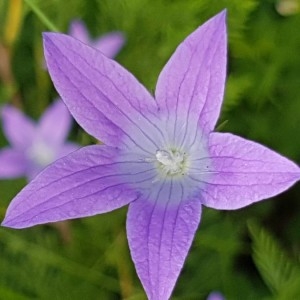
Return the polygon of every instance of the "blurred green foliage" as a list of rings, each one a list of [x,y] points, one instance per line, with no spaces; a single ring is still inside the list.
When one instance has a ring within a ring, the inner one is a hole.
[[[296,260],[292,260],[278,244],[274,238],[265,230],[260,228],[253,222],[249,222],[249,228],[253,241],[253,259],[264,280],[272,292],[276,295],[275,299],[296,299],[300,294],[300,264]]]
[[[0,8],[0,104],[11,103],[36,119],[57,95],[43,66],[43,57],[41,32],[50,30],[32,8],[36,8],[62,32],[67,32],[70,21],[78,17],[86,23],[93,38],[113,30],[122,30],[127,38],[127,44],[116,59],[133,73],[150,91],[154,90],[157,77],[162,67],[180,42],[199,25],[224,8],[228,8],[229,54],[227,88],[222,114],[218,124],[224,123],[221,131],[230,131],[265,144],[299,162],[300,158],[300,83],[299,79],[300,61],[300,4],[298,0],[185,0],[73,0],[69,1],[51,0],[1,0]],[[295,299],[299,296],[300,228],[299,186],[271,200],[235,212],[219,212],[204,208],[201,225],[172,298],[185,300],[204,299],[213,290],[219,290],[228,299]],[[145,295],[135,272],[128,250],[125,231],[126,208],[104,215],[65,223],[55,226],[41,226],[19,231],[0,228],[0,299],[121,299],[134,300],[145,299]],[[6,207],[15,194],[26,184],[24,179],[0,182],[0,219],[4,217]],[[75,125],[70,139],[83,144],[96,142]],[[0,147],[8,144],[0,131]],[[252,221],[247,230],[247,223],[249,219],[258,221],[260,225]],[[261,227],[267,227],[271,234]]]

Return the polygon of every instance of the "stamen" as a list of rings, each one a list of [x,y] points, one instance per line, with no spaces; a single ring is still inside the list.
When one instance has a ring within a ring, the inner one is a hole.
[[[157,150],[155,156],[161,170],[167,175],[174,175],[179,173],[183,173],[184,169],[186,168],[185,159],[185,153],[177,150]]]

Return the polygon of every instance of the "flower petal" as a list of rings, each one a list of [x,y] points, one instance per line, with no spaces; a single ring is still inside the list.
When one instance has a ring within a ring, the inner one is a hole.
[[[114,32],[108,33],[95,40],[94,43],[91,39],[85,25],[82,21],[78,20],[74,20],[70,25],[69,34],[73,37],[79,40],[88,45],[92,46],[102,52],[106,56],[112,58],[118,53],[124,44],[125,40],[124,35],[120,32]]]
[[[56,100],[45,112],[40,119],[38,127],[38,136],[45,142],[52,147],[56,148],[64,142],[70,130],[72,118],[66,106],[62,100]]]
[[[4,133],[11,145],[17,148],[22,149],[26,149],[32,142],[35,132],[35,125],[31,119],[26,116],[20,111],[12,106],[7,105],[1,109],[1,113],[3,125],[3,129]]]
[[[26,169],[27,165],[27,161],[23,153],[24,152],[9,148],[5,148],[0,150],[0,178],[9,179],[24,176],[25,174]]]
[[[31,154],[30,157],[30,162],[26,171],[26,176],[28,179],[28,181],[32,181],[36,176],[48,166],[52,163],[58,159],[63,157],[79,149],[80,147],[79,145],[72,143],[67,142],[61,145],[55,149],[51,149],[51,148],[43,153],[42,155],[42,159],[40,160],[36,157]],[[50,155],[54,154],[53,155],[53,157],[47,158],[47,151],[48,151],[50,150]],[[43,151],[43,148],[40,150]]]
[[[110,211],[120,207],[138,198],[138,192],[128,188],[124,181],[125,175],[118,173],[119,165],[123,162],[117,163],[114,159],[119,155],[114,148],[96,145],[85,147],[68,155],[52,164],[41,173],[18,194],[11,203],[7,211],[6,217],[2,224],[4,226],[16,228],[22,228],[44,223],[93,215]]]
[[[237,209],[258,201],[274,196],[286,190],[300,179],[300,168],[291,161],[277,153],[259,144],[228,133],[213,133],[210,135],[209,148],[212,172],[211,176],[204,185],[202,197],[202,203],[207,206],[218,209]]]
[[[182,200],[178,205],[170,205],[171,199],[162,203],[158,201],[153,201],[146,199],[140,199],[130,204],[128,213],[127,226],[127,232],[132,258],[135,264],[138,275],[150,300],[160,300],[169,299],[190,247],[196,230],[200,221],[201,209],[201,202],[197,199]],[[175,197],[181,196],[177,194]]]
[[[106,57],[99,51],[82,43],[71,37],[62,34],[52,33],[44,33],[44,39],[45,55],[49,71],[55,86],[62,98],[77,121],[85,130],[108,145],[117,145],[138,146],[146,151],[150,148],[157,149],[158,147],[155,141],[148,134],[150,131],[152,136],[159,136],[160,134],[155,121],[150,120],[148,115],[151,114],[152,119],[156,117],[157,109],[155,101],[141,84],[127,71],[114,61]]]
[[[156,93],[156,98],[161,109],[168,114],[167,123],[171,122],[174,129],[174,136],[184,128],[185,133],[183,134],[184,140],[187,135],[195,135],[194,133],[197,129],[195,125],[198,123],[204,133],[212,131],[219,115],[224,92],[226,72],[227,39],[225,19],[227,11],[223,11],[202,25],[181,43],[162,71],[157,82]]]
[[[69,30],[69,34],[73,37],[83,42],[83,43],[90,44],[90,39],[89,34],[85,25],[82,21],[78,20],[75,20],[71,22]]]
[[[120,32],[112,32],[107,34],[103,35],[97,40],[93,43],[92,44],[95,48],[102,52],[107,57],[111,58],[115,57],[123,46],[125,42],[125,38],[123,34]]]
[[[67,142],[68,143],[64,143],[59,149],[57,154],[57,158],[55,159],[58,159],[67,155],[70,153],[75,151],[79,149],[80,147],[81,146],[75,143]]]

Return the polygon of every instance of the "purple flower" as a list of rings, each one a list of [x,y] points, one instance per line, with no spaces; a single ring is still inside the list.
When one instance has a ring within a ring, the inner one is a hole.
[[[225,300],[224,296],[220,293],[218,292],[212,292],[208,295],[207,300]]]
[[[115,57],[125,43],[125,39],[122,33],[117,31],[108,33],[95,40],[91,40],[90,36],[83,22],[79,20],[75,20],[70,24],[69,33],[70,35],[86,44],[91,46],[101,51],[105,55],[110,58]]]
[[[155,100],[133,76],[116,62],[107,58],[98,51],[69,36],[55,33],[44,33],[45,53],[49,71],[55,86],[78,123],[90,134],[102,141],[105,145],[88,146],[76,151],[52,164],[17,195],[10,205],[2,225],[15,228],[22,228],[44,223],[93,215],[110,211],[128,204],[127,232],[132,258],[149,299],[168,299],[177,280],[200,220],[202,205],[219,209],[237,209],[277,194],[287,189],[300,179],[300,168],[289,160],[261,145],[231,134],[212,132],[220,112],[224,89],[226,70],[226,39],[225,10],[196,30],[179,46],[160,74],[157,85]]]
[[[71,116],[63,102],[57,99],[45,112],[38,124],[34,122],[17,109],[12,106],[4,106],[1,111],[4,133],[12,146],[0,150],[0,178],[5,179],[14,178],[24,176],[29,180],[33,179],[36,175],[48,165],[57,159],[62,157],[79,148],[79,146],[65,141],[71,125]]]

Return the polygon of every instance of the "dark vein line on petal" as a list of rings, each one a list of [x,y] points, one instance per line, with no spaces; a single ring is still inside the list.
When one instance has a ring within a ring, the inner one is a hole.
[[[178,88],[176,100],[175,118],[175,121],[173,131],[173,141],[175,141],[176,130],[178,118],[178,106],[181,89],[187,75],[189,71],[192,61],[193,57],[195,54],[196,50],[193,50],[191,55],[186,69],[183,75]]]
[[[59,64],[55,57],[53,61],[54,61],[56,66],[67,79],[69,82],[75,89],[94,109],[106,120],[112,124],[122,132],[139,148],[143,151],[150,154],[152,153],[142,147],[126,132],[119,126],[115,124],[112,120],[108,119],[95,105],[95,104],[90,101],[81,91],[77,89],[75,85],[69,77],[65,73],[59,65]],[[100,90],[84,75],[84,76],[90,84],[106,98]],[[66,56],[64,56],[69,63],[73,66],[73,68],[79,72],[79,74],[83,75],[75,66]],[[58,53],[61,53],[56,45],[51,41],[50,41],[55,48],[58,49]],[[141,131],[141,130],[138,126],[137,128]]]
[[[107,103],[111,103],[113,106],[115,108],[129,121],[133,124],[134,124],[137,129],[142,132],[144,136],[145,136],[158,148],[157,144],[156,144],[152,138],[150,138],[148,134],[139,126],[122,110],[112,101],[110,100],[109,96],[105,95],[103,91],[98,88],[97,85],[95,85],[93,81],[89,80],[89,78],[83,73],[65,56],[64,56],[75,69],[86,78],[89,83],[106,99]],[[95,72],[108,80],[116,89],[127,101],[132,108],[132,105],[128,99],[129,98],[125,97],[123,93],[119,90],[111,79],[102,73],[97,69],[88,63],[88,62],[85,58],[74,51],[73,49],[66,47],[69,51],[78,56],[85,62],[87,66]],[[140,114],[145,117],[143,114],[134,108]],[[151,122],[150,123],[153,125]]]
[[[78,200],[83,199],[88,196],[84,196],[86,197],[72,199],[68,201],[58,205],[50,208],[51,209],[45,209],[41,211],[39,211],[37,215],[32,216],[32,217],[21,221],[21,223],[27,222],[32,220],[33,219],[38,215],[48,211],[62,207],[70,203],[74,202],[74,200]],[[106,187],[105,188],[100,190],[95,193],[94,194],[105,191],[111,188],[122,185],[122,183],[120,183],[115,185]],[[19,214],[19,215],[14,217],[14,218],[9,220],[10,222],[13,221],[23,214]],[[135,201],[141,196],[137,196],[137,197],[130,201],[130,202]],[[83,215],[81,216],[71,217],[71,219],[83,217]],[[100,213],[102,212],[95,212],[93,215]],[[39,205],[34,208],[41,206]],[[95,199],[94,203],[96,201]],[[91,215],[87,215],[90,216],[92,216]],[[49,222],[51,222],[50,220]]]
[[[173,183],[173,179],[171,179],[169,194],[167,202],[164,209],[162,223],[159,236],[160,240],[159,245],[159,249],[158,254],[159,252],[158,265],[158,276],[157,280],[158,280],[157,284],[158,288],[158,292],[159,294],[160,286],[160,271],[161,257],[161,253],[162,237],[164,233],[164,228],[166,216],[168,209],[168,207],[172,197]]]
[[[178,216],[180,211],[183,204],[184,188],[181,182],[180,183],[181,189],[181,193],[180,202],[177,208],[175,219],[175,223],[172,231],[171,242],[171,247],[170,256],[170,260],[173,256],[173,252],[174,246],[173,248],[174,239],[177,223]],[[169,274],[171,271],[171,266],[169,269]]]
[[[230,170],[231,169],[233,168],[229,167],[225,167],[225,169],[225,170],[221,170],[216,169],[208,170],[202,169],[200,168],[190,167],[189,170],[198,170],[203,172],[204,173],[212,173],[220,175],[227,174],[246,174],[253,175],[258,174],[260,175],[265,174],[282,175],[280,174],[289,175],[295,175],[300,174],[300,172],[279,171],[261,171],[257,170],[241,171]],[[240,167],[238,166],[237,168],[239,169]],[[230,169],[228,170],[226,170],[226,169]]]
[[[202,60],[198,69],[197,75],[195,79],[195,83],[193,86],[193,90],[191,94],[191,98],[188,105],[188,109],[186,118],[186,122],[185,131],[183,137],[183,139],[180,144],[180,146],[181,148],[184,144],[188,130],[189,124],[189,119],[191,107],[192,106],[191,103],[194,102],[194,97],[195,91],[198,86],[198,81],[200,80],[201,76],[199,76],[202,71],[202,68],[205,61],[206,61],[207,55],[206,55],[209,50],[210,50],[210,45],[212,44],[208,43],[204,54],[202,58]],[[194,56],[195,52],[198,52],[197,46],[196,49],[195,49],[193,54]],[[205,32],[202,34],[205,36],[208,29],[208,27]],[[203,106],[204,108],[205,103],[204,101]],[[212,38],[211,38],[210,42],[211,42]]]
[[[52,197],[46,200],[49,201],[49,200],[73,189],[78,188],[88,183],[94,182],[98,180],[101,181],[104,179],[116,177],[129,176],[133,176],[151,171],[152,171],[156,168],[151,168],[153,169],[148,169],[140,172],[134,173],[130,173],[112,174],[99,177],[100,174],[96,173],[97,172],[94,173],[96,177],[95,178],[91,177],[87,180],[77,185],[60,192],[59,193],[52,196]],[[82,171],[77,171],[76,173],[72,173],[68,175],[51,182],[46,185],[39,188],[40,189],[33,190],[29,190],[30,192],[28,196],[22,201],[25,201],[32,196],[33,192],[35,194],[41,190],[44,190],[52,184],[67,178],[71,177],[75,174],[80,174]],[[22,203],[22,202],[18,202],[14,207],[15,211]],[[94,167],[90,167],[93,168],[100,168],[103,166],[96,166]],[[85,171],[91,169],[89,168],[88,168],[84,170]],[[42,204],[46,202],[46,201],[42,202],[40,203]],[[109,170],[110,172],[115,170]]]
[[[132,105],[131,101],[125,95],[121,90],[119,90],[115,83],[106,75],[102,73],[99,73],[103,76],[109,81],[122,96],[126,99],[129,104],[137,113],[142,115],[149,123],[159,131],[164,141],[165,137],[163,133],[159,127],[154,123],[145,115],[142,112],[142,110],[138,110],[134,105]],[[87,63],[89,66],[97,72],[100,70],[96,69],[92,66],[91,66]],[[158,111],[157,110],[155,115],[154,113],[154,116],[157,116]],[[155,99],[154,101],[157,106]],[[147,89],[146,92],[148,92]],[[158,107],[155,108],[158,109]],[[153,112],[150,113],[153,114]],[[150,95],[149,96],[152,98]],[[137,124],[136,126],[138,126]]]
[[[103,179],[112,178],[116,176],[127,176],[127,174],[118,174],[116,175],[110,175],[104,176],[99,178],[99,177],[89,180],[88,180],[77,185],[62,191],[58,192],[58,193],[53,195],[45,201],[42,202],[37,205],[36,204],[33,208],[36,209],[41,206],[55,198],[67,193],[73,190],[81,187],[85,185],[85,184],[89,184]],[[116,184],[108,186],[103,189],[88,195],[82,196],[82,198],[91,196],[92,195],[96,193],[98,193],[111,187],[114,187],[120,185],[127,185],[130,183],[126,182],[120,182]],[[153,179],[157,176],[156,175],[139,181],[135,181],[134,183],[142,183]],[[21,213],[14,217],[14,219],[18,217],[19,216],[23,215],[23,213]],[[141,173],[146,173],[144,172],[139,172],[135,174],[130,174],[133,175],[137,175]],[[63,205],[68,203],[73,200],[71,200],[66,202],[65,201]],[[32,207],[25,211],[26,212],[32,209]],[[73,198],[76,199],[80,199],[80,197],[78,198]],[[24,201],[28,199],[27,197]]]
[[[200,121],[204,111],[207,105],[207,103],[211,89],[212,80],[211,79],[211,71],[209,70],[208,86],[205,98],[205,100],[203,103],[203,105],[196,124],[195,133],[193,141],[189,147],[187,148],[190,148],[195,144],[197,136],[198,130],[199,130],[198,127],[200,125]],[[217,46],[212,57],[210,65],[213,65],[215,58],[215,56],[220,46],[218,43],[222,36],[220,35],[217,42],[215,43],[219,46]],[[201,138],[203,135],[204,127],[203,129],[202,127],[201,134]],[[218,28],[214,31],[217,32]]]
[[[210,71],[209,84],[208,91],[206,95],[206,99],[204,103],[203,109],[202,109],[200,114],[198,120],[197,124],[199,125],[201,118],[208,104],[207,99],[208,99],[212,89],[211,88],[212,81],[211,78],[211,73]],[[215,59],[216,54],[221,46],[221,44],[219,44],[216,48],[213,55],[212,62],[211,64],[213,64]],[[222,36],[219,36],[218,43],[219,41],[220,39],[221,41]],[[213,130],[213,128],[209,128],[209,130]],[[204,128],[203,129],[204,131]]]
[[[188,177],[194,181],[202,183],[206,185],[216,186],[240,187],[245,187],[262,186],[269,186],[270,184],[270,182],[262,183],[261,182],[248,184],[240,184],[222,183],[215,183],[209,182],[202,180],[197,179],[192,177],[193,176],[188,175]],[[291,179],[287,179],[289,180],[279,181],[275,181],[277,185],[279,184],[283,184],[291,182]]]
[[[152,300],[153,284],[152,278],[150,275],[150,258],[149,245],[150,229],[151,223],[152,225],[152,220],[155,209],[159,200],[159,196],[164,186],[166,179],[166,177],[165,177],[163,182],[162,182],[160,187],[156,196],[155,202],[152,210],[150,214],[150,216],[147,233],[147,248],[148,254],[147,252],[148,264],[148,276],[151,288],[151,298]]]
[[[55,183],[63,179],[65,179],[78,174],[84,172],[88,170],[94,170],[92,169],[102,168],[104,167],[113,165],[122,163],[124,162],[112,162],[114,163],[103,164],[91,166],[71,173],[65,176],[57,178],[57,179],[52,181],[45,185],[44,185],[38,189],[34,190],[35,193],[39,191],[41,189],[43,189],[54,183]]]

